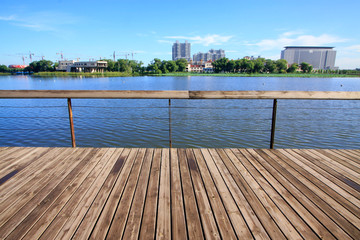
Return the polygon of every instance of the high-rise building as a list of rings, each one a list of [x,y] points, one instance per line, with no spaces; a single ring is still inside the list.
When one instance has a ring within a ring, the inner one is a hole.
[[[184,42],[186,43],[179,43],[179,41],[175,41],[177,42],[173,44],[172,49],[172,60],[177,61],[175,60],[182,59],[182,58],[187,60],[188,61],[192,60],[191,59],[191,44],[186,41]]]
[[[315,70],[324,69],[324,70],[331,69],[335,69],[334,64],[335,66],[336,51],[332,49],[335,47],[321,47],[317,46],[313,47],[307,46],[286,46],[285,49],[281,51],[281,59],[285,59],[289,65],[295,63],[300,64],[304,62],[311,64]]]
[[[194,62],[198,62],[202,61],[204,62],[211,61],[215,61],[221,58],[224,58],[225,56],[225,51],[221,49],[217,50],[212,49],[207,52],[208,53],[203,53],[199,52],[199,53],[193,55],[193,60]]]

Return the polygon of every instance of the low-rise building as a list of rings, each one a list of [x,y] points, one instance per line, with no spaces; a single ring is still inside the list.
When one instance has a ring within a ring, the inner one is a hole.
[[[57,63],[59,63],[57,67],[56,68],[57,71],[61,71],[65,72],[67,71],[67,67],[70,66],[72,66],[73,65],[75,61],[73,60],[62,60]]]
[[[203,61],[197,62],[190,61],[186,69],[187,72],[197,72],[201,73],[204,72],[209,73],[213,72],[213,70],[212,61],[202,62]]]
[[[57,71],[76,72],[87,72],[91,73],[98,72],[104,72],[104,69],[107,68],[108,64],[106,61],[81,61],[67,60],[65,61],[59,61],[59,65],[56,69]]]

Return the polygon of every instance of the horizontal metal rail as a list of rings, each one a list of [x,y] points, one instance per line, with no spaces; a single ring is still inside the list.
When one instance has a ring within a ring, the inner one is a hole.
[[[121,90],[117,91],[101,90],[0,90],[0,98],[4,99],[35,98],[40,98],[44,99],[49,98],[60,98],[67,99],[68,107],[72,146],[76,148],[73,118],[73,114],[71,102],[71,98],[78,99],[169,99],[169,147],[172,148],[171,111],[171,99],[273,99],[273,106],[270,142],[270,149],[274,148],[275,136],[277,103],[278,99],[318,100],[360,100],[360,91],[353,92],[343,91],[143,91]]]

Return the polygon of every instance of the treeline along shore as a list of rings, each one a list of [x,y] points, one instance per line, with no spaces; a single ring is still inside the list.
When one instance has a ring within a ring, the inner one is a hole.
[[[11,69],[4,65],[0,65],[0,75],[13,74],[19,73],[32,74],[35,76],[68,76],[72,77],[81,76],[90,76],[121,77],[151,75],[158,76],[246,76],[291,77],[360,77],[360,71],[354,70],[314,70],[310,64],[304,62],[299,65],[295,63],[290,65],[283,59],[275,60],[260,58],[252,60],[245,59],[231,60],[226,58],[222,58],[212,62],[212,71],[204,73],[194,72],[188,72],[190,64],[184,59],[180,59],[175,61],[169,60],[161,60],[156,58],[145,67],[141,61],[125,59],[119,59],[115,61],[108,59],[101,59],[107,62],[107,66],[103,72],[87,73],[89,72],[66,72],[56,71],[58,64],[48,60],[43,60],[31,62],[25,69]]]

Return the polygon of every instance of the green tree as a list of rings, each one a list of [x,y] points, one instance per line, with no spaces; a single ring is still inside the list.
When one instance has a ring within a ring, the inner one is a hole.
[[[186,59],[178,59],[177,61],[176,59],[176,64],[178,67],[177,71],[180,72],[184,72],[186,70],[188,63]]]
[[[28,70],[34,72],[50,72],[55,71],[55,69],[52,61],[46,60],[42,60],[38,61],[35,61],[30,63],[28,68],[25,68]]]
[[[305,73],[310,73],[312,71],[313,67],[309,64],[305,62],[302,62],[300,65],[300,67],[304,74]]]
[[[107,62],[107,66],[106,70],[110,72],[116,71],[115,66],[115,62],[113,60],[109,59],[104,59],[101,61],[105,61]]]
[[[160,74],[163,72],[160,69],[162,63],[160,59],[156,58],[148,65],[147,70],[148,71],[155,74]]]
[[[234,72],[235,70],[236,62],[234,60],[230,60],[226,63],[226,67],[225,71],[228,72]]]
[[[295,63],[291,64],[291,65],[287,70],[288,73],[294,73],[298,68],[298,64],[296,63]]]
[[[276,65],[274,61],[270,59],[266,59],[264,69],[264,71],[270,73],[274,73],[276,70]]]
[[[239,60],[235,60],[235,71],[237,72],[241,72],[241,65],[242,59],[237,59]]]
[[[214,70],[215,73],[225,72],[226,71],[226,67],[227,63],[229,60],[228,58],[223,58],[219,59],[213,62],[212,63]]]
[[[5,65],[0,65],[0,72],[5,73],[10,71],[10,69]]]
[[[263,58],[258,58],[252,62],[254,62],[254,71],[255,73],[259,73],[263,72],[265,65],[265,59]]]
[[[276,67],[278,72],[281,73],[285,73],[287,69],[287,61],[284,59],[280,59],[276,61]]]
[[[254,65],[255,67],[254,61],[253,61],[248,60],[244,62],[244,66],[245,72],[249,74],[254,72]]]
[[[179,68],[175,61],[167,61],[166,64],[166,69],[170,72],[176,72],[178,69]]]

